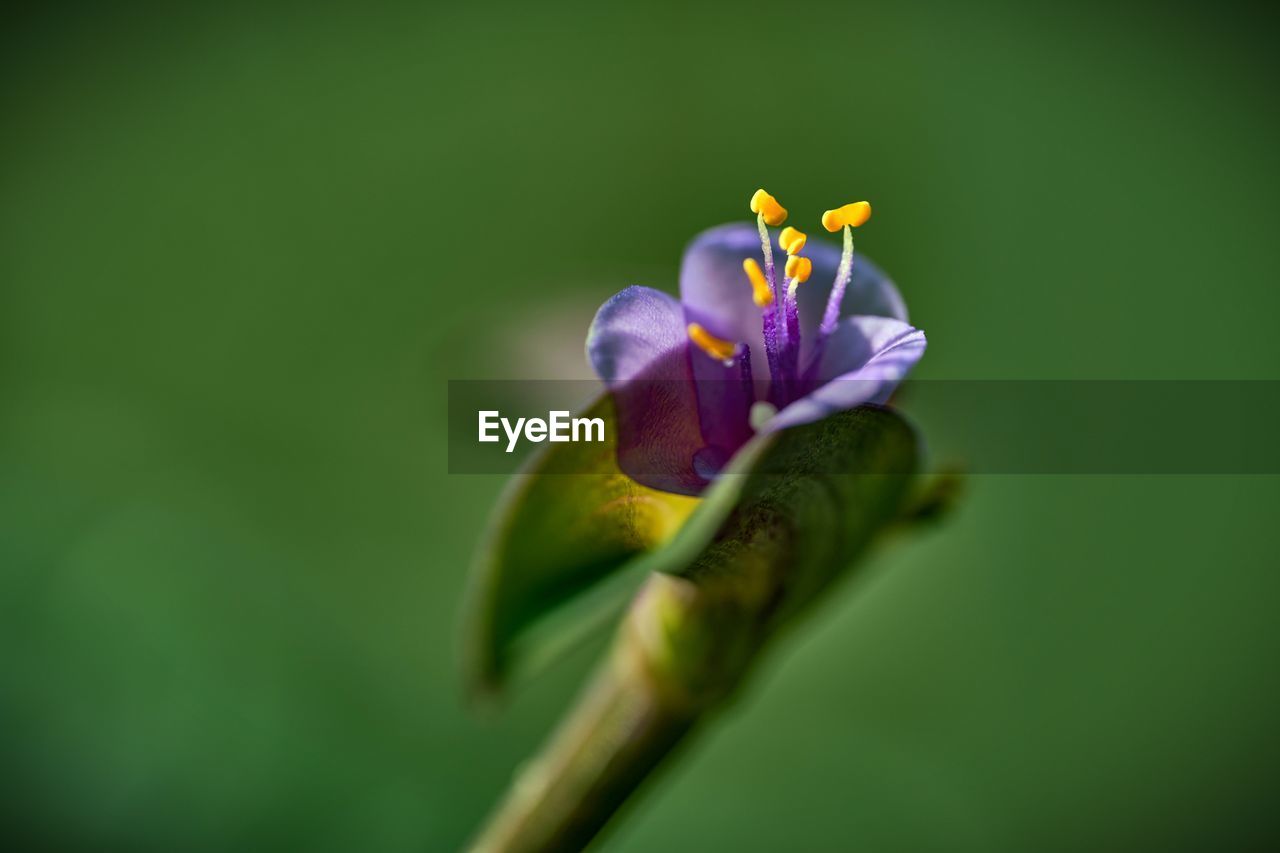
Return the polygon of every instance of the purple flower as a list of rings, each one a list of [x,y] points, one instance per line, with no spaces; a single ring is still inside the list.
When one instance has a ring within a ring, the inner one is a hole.
[[[680,299],[647,287],[631,286],[605,302],[595,317],[587,339],[588,359],[614,395],[618,419],[620,468],[638,482],[667,491],[698,495],[752,435],[810,422],[865,403],[883,403],[924,352],[925,335],[908,324],[906,308],[895,286],[873,263],[853,254],[852,230],[871,214],[864,201],[826,213],[822,221],[829,231],[843,231],[844,249],[808,240],[793,228],[783,229],[781,245],[769,234],[767,225],[781,225],[787,213],[762,190],[751,200],[758,227],[732,223],[701,233],[686,250],[680,274]]]

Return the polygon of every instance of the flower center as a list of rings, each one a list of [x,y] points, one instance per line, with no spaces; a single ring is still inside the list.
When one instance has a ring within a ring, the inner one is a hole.
[[[811,278],[812,261],[800,254],[807,242],[807,235],[793,227],[782,228],[778,242],[788,256],[783,267],[784,283],[779,289],[769,228],[780,226],[787,220],[787,212],[774,197],[761,188],[750,199],[750,210],[756,214],[764,262],[763,270],[754,258],[747,257],[742,265],[752,290],[753,303],[760,309],[765,352],[770,378],[767,403],[778,410],[808,393],[816,383],[826,341],[834,331],[839,320],[840,306],[852,275],[853,242],[852,229],[866,223],[871,213],[869,202],[856,202],[825,212],[820,220],[828,232],[843,231],[842,255],[824,312],[804,368],[800,367],[801,336],[796,288]],[[688,325],[689,338],[701,352],[730,369],[738,362],[740,379],[750,385],[750,347],[715,337],[698,323]]]

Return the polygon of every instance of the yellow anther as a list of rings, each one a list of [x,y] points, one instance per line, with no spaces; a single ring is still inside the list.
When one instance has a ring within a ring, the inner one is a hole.
[[[791,226],[788,226],[781,231],[779,240],[782,247],[789,255],[796,255],[802,250],[807,240],[807,235]]]
[[[812,263],[810,259],[796,255],[788,257],[785,269],[786,276],[802,283],[808,280],[812,271]]]
[[[751,212],[761,215],[767,225],[774,227],[781,225],[787,219],[787,211],[779,204],[775,198],[763,189],[758,189],[752,197],[750,203]]]
[[[754,259],[749,257],[743,260],[743,268],[749,278],[753,291],[753,300],[758,307],[767,307],[773,303],[773,293],[759,265]]]
[[[865,201],[861,201],[842,206],[834,210],[827,210],[822,217],[822,225],[830,232],[839,231],[843,226],[858,227],[867,221],[871,214],[871,205]]]
[[[719,361],[730,361],[736,353],[737,347],[734,343],[721,339],[709,333],[704,327],[697,323],[690,323],[687,327],[687,332],[691,341],[709,356]]]

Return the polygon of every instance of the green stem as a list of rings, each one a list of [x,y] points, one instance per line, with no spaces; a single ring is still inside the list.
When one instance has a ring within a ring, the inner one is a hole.
[[[583,849],[600,831],[629,796],[682,739],[696,720],[697,712],[661,692],[634,659],[619,648],[596,676],[572,713],[550,739],[540,756],[522,770],[507,796],[471,849],[477,853],[527,853]]]

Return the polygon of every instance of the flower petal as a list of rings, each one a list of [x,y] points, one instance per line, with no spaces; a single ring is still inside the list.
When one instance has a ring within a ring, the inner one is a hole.
[[[819,373],[819,388],[782,410],[768,425],[768,429],[778,429],[818,420],[831,414],[867,403],[883,403],[924,353],[926,342],[924,333],[897,319],[873,316],[855,316],[842,319],[827,343]]]
[[[764,258],[757,229],[751,225],[736,223],[710,229],[698,235],[685,250],[680,275],[680,294],[690,320],[700,323],[716,337],[749,345],[752,353],[754,375],[765,379],[769,376],[762,330],[762,309],[754,304],[751,285],[743,269],[744,258],[752,257],[764,268]],[[775,263],[786,258],[780,249],[775,249]]]
[[[641,375],[653,364],[674,350],[683,351],[688,343],[683,309],[678,301],[670,295],[648,287],[631,286],[610,298],[598,311],[589,330],[586,345],[588,359],[599,377],[612,387]],[[674,378],[688,378],[686,373]]]
[[[697,391],[689,357],[702,355],[690,352],[682,306],[672,296],[649,288],[632,286],[611,298],[599,310],[588,334],[587,353],[592,366],[612,391],[616,410],[619,468],[634,480],[649,487],[682,494],[697,495],[706,487],[708,479],[695,468],[707,444],[700,425]]]

